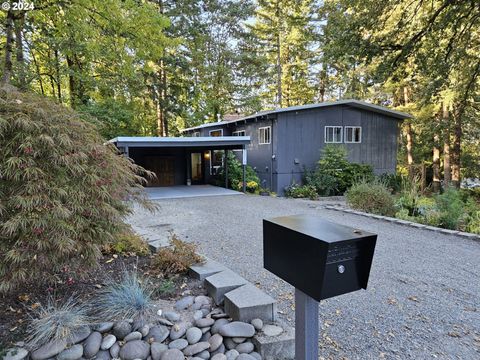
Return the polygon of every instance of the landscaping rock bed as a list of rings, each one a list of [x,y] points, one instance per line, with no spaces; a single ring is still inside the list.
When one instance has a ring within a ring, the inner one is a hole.
[[[156,315],[143,319],[130,319],[113,322],[101,322],[87,326],[82,326],[65,339],[52,341],[35,349],[27,350],[24,343],[16,343],[17,347],[8,350],[3,360],[22,360],[28,358],[35,360],[45,360],[55,358],[59,360],[98,359],[106,360],[119,358],[123,360],[181,360],[185,359],[198,360],[202,359],[225,360],[259,360],[263,358],[255,351],[253,340],[254,335],[269,336],[277,336],[284,330],[276,325],[265,324],[261,319],[254,319],[250,323],[234,321],[225,314],[222,308],[214,306],[213,299],[205,295],[186,296],[175,302],[164,302],[162,306],[164,310],[158,310]]]

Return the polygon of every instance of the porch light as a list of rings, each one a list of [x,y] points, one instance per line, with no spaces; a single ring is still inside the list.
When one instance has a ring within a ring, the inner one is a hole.
[[[209,151],[205,151],[204,156],[205,159],[208,160],[210,159],[210,152]]]

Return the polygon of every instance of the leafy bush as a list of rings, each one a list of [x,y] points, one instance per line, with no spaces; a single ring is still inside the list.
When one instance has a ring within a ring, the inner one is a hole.
[[[238,190],[242,190],[243,186],[243,170],[241,162],[237,158],[234,153],[230,151],[227,156],[228,170],[228,184],[231,189]],[[253,168],[247,165],[246,168],[246,187],[247,191],[251,192],[255,192],[259,188],[260,180]],[[225,182],[225,172],[224,168],[221,168],[218,175],[218,184],[222,186]],[[249,188],[249,182],[251,186]]]
[[[435,201],[436,199],[437,208],[441,214],[440,217],[440,225],[445,228],[450,229],[457,229],[465,214],[466,205],[462,199],[462,195],[459,191],[455,189],[450,187],[443,193],[436,196]]]
[[[342,194],[356,181],[362,179],[371,180],[374,178],[372,166],[364,164],[350,163],[347,159],[347,150],[344,146],[328,145],[321,150],[321,157],[314,172],[306,172],[305,177],[305,184],[314,186],[319,195],[333,195]]]
[[[314,200],[318,197],[317,191],[316,190],[314,186],[310,185],[299,185],[294,183],[289,186],[285,188],[285,195],[286,197],[297,198],[308,198]]]
[[[396,204],[398,208],[404,209],[408,209],[408,215],[412,217],[419,215],[418,203],[420,198],[422,195],[420,183],[418,178],[411,180],[407,177],[402,177],[402,181],[401,190],[400,194]]]
[[[132,254],[140,256],[146,256],[151,253],[147,242],[141,237],[136,234],[129,228],[125,230],[114,236],[114,240],[110,243],[104,246],[104,253],[111,254],[130,255]]]
[[[77,269],[95,264],[101,253],[102,246],[112,241],[114,236],[123,228],[123,218],[130,210],[129,205],[125,200],[136,199],[148,204],[139,191],[145,175],[152,175],[120,155],[112,145],[105,145],[94,126],[80,119],[78,114],[61,105],[42,97],[14,92],[6,92],[2,90],[0,96],[0,292],[9,290],[32,280],[51,280],[57,271],[67,264],[72,269]]]
[[[379,180],[384,183],[389,188],[392,193],[398,193],[401,191],[404,178],[402,175],[398,174],[394,174],[384,173],[379,176]]]
[[[478,210],[471,214],[468,219],[467,225],[465,230],[472,233],[480,234],[480,210]]]
[[[159,271],[165,276],[169,276],[179,274],[186,273],[191,265],[203,263],[204,259],[196,253],[196,245],[192,243],[188,243],[183,241],[174,234],[173,233],[170,242],[170,247],[163,248],[158,251],[152,263],[153,268]]]
[[[358,209],[363,211],[381,215],[391,216],[395,214],[394,198],[385,184],[377,180],[372,181],[362,180],[353,185],[345,194],[347,202],[352,208]]]
[[[72,298],[63,303],[58,304],[54,299],[49,298],[47,305],[41,305],[36,308],[32,319],[29,325],[27,341],[28,345],[31,349],[35,349],[44,344],[50,341],[57,340],[69,340],[76,330],[82,327],[90,324],[92,320],[89,316],[86,307],[79,304]]]
[[[125,271],[122,280],[118,282],[112,282],[106,287],[101,289],[91,303],[91,311],[99,318],[103,320],[112,320],[110,321],[129,319],[143,319],[152,314],[154,310],[154,304],[152,300],[153,287],[144,279],[140,278],[135,272],[129,272]]]

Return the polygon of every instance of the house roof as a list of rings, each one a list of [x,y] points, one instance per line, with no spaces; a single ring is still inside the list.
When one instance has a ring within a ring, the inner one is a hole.
[[[226,136],[224,137],[117,137],[108,141],[110,143],[114,143],[117,147],[122,147],[126,146],[131,147],[197,147],[208,148],[225,146],[226,147],[236,147],[240,148],[250,143],[250,136]]]
[[[262,111],[243,117],[236,119],[203,124],[195,127],[184,129],[183,132],[205,128],[219,126],[236,123],[268,115],[281,113],[295,111],[299,111],[311,109],[335,106],[344,105],[379,113],[401,120],[409,118],[412,118],[412,115],[402,112],[390,109],[386,107],[348,98],[347,100],[340,100],[331,102],[327,102],[282,108],[271,110]]]

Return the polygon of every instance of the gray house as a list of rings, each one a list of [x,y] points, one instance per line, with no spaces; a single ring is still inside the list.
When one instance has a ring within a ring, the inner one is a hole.
[[[305,168],[313,167],[319,159],[321,149],[327,144],[342,144],[347,148],[350,161],[359,163],[370,164],[377,174],[395,173],[399,130],[399,123],[411,115],[383,107],[355,100],[342,100],[338,101],[284,108],[261,112],[237,119],[205,124],[184,130],[184,135],[191,137],[213,137],[248,136],[251,140],[247,146],[248,164],[254,168],[262,182],[262,186],[266,187],[282,195],[285,187],[294,182],[300,183]],[[224,158],[222,152],[213,150],[210,156],[209,174],[213,175],[223,164]]]

